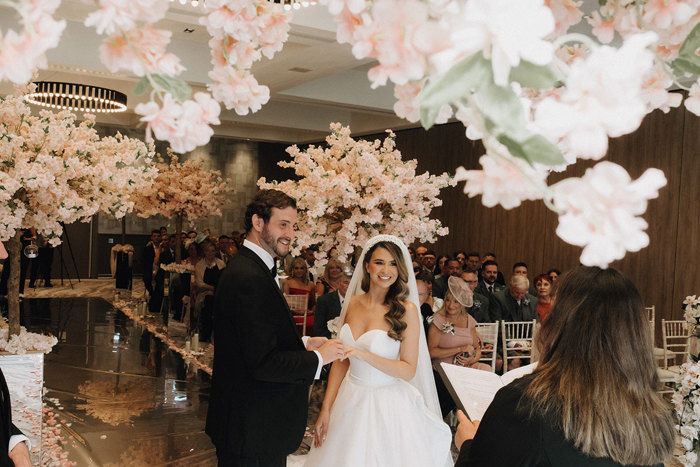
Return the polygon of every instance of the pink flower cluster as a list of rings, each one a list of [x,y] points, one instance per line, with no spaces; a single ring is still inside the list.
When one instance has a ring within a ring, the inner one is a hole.
[[[34,227],[54,245],[60,243],[61,223],[71,223],[79,220],[86,221],[93,215],[100,211],[121,217],[133,209],[134,203],[131,196],[151,184],[156,172],[150,165],[152,151],[142,142],[122,136],[100,138],[93,127],[94,119],[88,115],[82,123],[76,124],[74,115],[66,111],[56,113],[46,110],[41,111],[39,116],[33,116],[21,97],[9,96],[0,102],[0,242],[13,237],[18,229]]]
[[[177,102],[169,93],[164,94],[162,107],[152,101],[145,104],[141,103],[136,106],[135,112],[143,116],[140,120],[147,123],[146,138],[148,142],[152,141],[152,133],[158,139],[168,141],[175,152],[184,153],[192,150],[201,145],[207,144],[213,134],[210,124],[219,124],[220,105],[208,94],[200,92],[195,94],[193,100],[189,99],[181,103]]]
[[[61,36],[66,24],[65,20],[56,21],[52,16],[60,4],[60,0],[27,0],[23,1],[9,0],[3,2],[3,6],[8,6],[16,10],[21,17],[20,22],[24,27],[19,33],[9,28],[4,35],[0,32],[0,82],[6,79],[17,84],[22,84],[28,82],[36,68],[46,68],[48,65],[45,53],[58,45]]]
[[[271,59],[276,52],[280,51],[288,37],[290,14],[286,12],[277,4],[263,0],[244,1],[238,0],[210,0],[206,2],[207,16],[200,19],[201,24],[205,25],[212,38],[209,43],[211,49],[213,69],[208,76],[214,81],[208,87],[216,99],[240,115],[258,111],[269,99],[269,88],[259,85],[250,70],[254,62],[259,60],[264,56]]]
[[[180,162],[175,154],[169,152],[170,162],[168,163],[161,159],[156,165],[158,172],[157,176],[148,187],[140,190],[137,200],[137,212],[140,217],[147,217],[161,215],[170,218],[183,214],[187,220],[192,221],[199,218],[216,215],[221,216],[220,207],[231,192],[228,179],[222,179],[220,172],[216,170],[204,170],[202,161],[188,160]]]
[[[400,152],[395,148],[394,135],[390,132],[384,141],[353,140],[350,129],[334,122],[330,127],[332,133],[326,138],[327,148],[312,146],[302,152],[296,145],[286,149],[294,161],[278,163],[283,167],[292,168],[299,179],[268,183],[263,177],[257,182],[261,189],[275,188],[283,191],[297,200],[299,211],[297,236],[294,242],[295,255],[304,246],[319,245],[321,253],[336,247],[340,261],[345,261],[370,238],[378,234],[392,234],[400,237],[407,245],[415,241],[433,242],[437,236],[447,235],[448,231],[438,220],[428,217],[433,208],[442,204],[438,197],[441,189],[455,184],[446,173],[438,176],[425,173],[416,175],[416,160],[402,161]],[[320,270],[327,262],[325,254],[316,259],[315,268]]]

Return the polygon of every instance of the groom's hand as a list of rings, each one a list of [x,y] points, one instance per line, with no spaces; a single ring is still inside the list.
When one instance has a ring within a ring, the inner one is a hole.
[[[323,360],[324,365],[332,362],[336,360],[344,358],[345,354],[344,346],[342,342],[336,339],[331,339],[333,340],[328,340],[317,349],[321,355]]]
[[[325,343],[329,340],[325,337],[310,337],[307,341],[306,346],[306,350],[310,351],[317,350]]]

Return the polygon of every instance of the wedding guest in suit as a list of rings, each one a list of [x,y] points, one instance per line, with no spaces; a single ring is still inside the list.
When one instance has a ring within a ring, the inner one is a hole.
[[[537,308],[538,320],[543,321],[547,317],[550,311],[552,300],[552,288],[553,282],[551,276],[547,274],[540,274],[535,279],[535,284],[537,292]]]
[[[498,269],[499,267],[497,262],[492,260],[488,260],[483,263],[481,271],[481,280],[475,290],[476,292],[487,297],[505,288],[497,282],[499,272]]]
[[[451,258],[446,261],[445,275],[443,275],[439,278],[434,280],[433,285],[433,296],[443,299],[447,290],[447,279],[451,276],[459,277],[462,272],[462,267],[458,260],[454,258]]]
[[[422,266],[433,275],[436,266],[437,258],[437,253],[433,250],[427,250],[423,257]]]
[[[480,280],[482,277],[482,273],[486,262],[489,261],[497,262],[495,253],[491,252],[487,252],[481,259],[481,266],[479,270],[479,274]],[[496,281],[494,282],[504,287],[506,284],[505,279],[500,269],[497,273]]]
[[[0,466],[31,467],[31,462],[29,450],[29,440],[12,422],[12,413],[9,389],[1,369],[0,371]]]
[[[212,384],[207,417],[206,430],[216,448],[219,466],[238,466],[281,467],[286,465],[286,457],[298,448],[303,438],[308,414],[308,387],[319,376],[322,366],[344,356],[343,342],[317,337],[301,340],[277,280],[275,258],[284,257],[289,251],[297,218],[295,200],[278,190],[261,190],[247,207],[245,217],[247,238],[222,275],[215,299],[215,345]]]
[[[513,321],[529,321],[537,318],[537,298],[528,293],[529,282],[527,278],[521,275],[513,275],[510,280],[508,288],[495,293],[493,296],[499,307],[500,314],[497,318],[498,320]]]
[[[314,336],[331,338],[331,333],[327,325],[329,321],[339,316],[345,298],[345,294],[350,283],[352,272],[346,270],[337,281],[337,289],[330,293],[320,296],[317,301],[314,312]]]
[[[529,280],[528,275],[528,267],[526,263],[522,262],[516,262],[513,267],[512,275],[519,275],[523,276]],[[537,292],[535,288],[532,284],[535,283],[530,283],[531,285],[529,286],[528,293],[533,296],[537,297]]]
[[[149,295],[149,297],[152,297],[154,292],[153,283],[153,273],[155,257],[160,245],[160,230],[155,229],[152,230],[149,242],[147,242],[142,251],[142,276],[145,288]],[[152,310],[149,302],[149,309]]]
[[[535,342],[539,352],[539,364],[532,374],[524,376],[499,390],[480,423],[472,423],[462,413],[454,443],[461,448],[456,467],[530,467],[575,466],[594,467],[651,466],[662,467],[672,456],[677,435],[671,406],[657,391],[660,386],[643,301],[633,283],[616,270],[593,267],[579,267],[563,278],[549,316],[543,323]],[[504,436],[509,446],[504,450]]]
[[[427,247],[423,246],[424,245],[419,245],[415,250],[415,260],[422,264],[424,255],[428,251]]]
[[[490,302],[487,297],[479,293],[475,292],[475,290],[478,284],[477,276],[476,272],[463,272],[460,277],[465,281],[473,293],[473,305],[470,307],[466,307],[467,312],[479,323],[485,323],[490,322]]]
[[[473,272],[478,275],[478,270],[481,265],[480,256],[478,252],[471,252],[467,254],[467,255],[464,267],[464,272]]]

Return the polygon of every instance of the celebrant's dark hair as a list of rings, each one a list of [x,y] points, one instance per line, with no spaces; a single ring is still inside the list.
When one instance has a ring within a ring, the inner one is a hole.
[[[364,273],[361,284],[361,289],[365,292],[369,292],[370,278],[366,268],[377,248],[382,248],[388,251],[396,263],[398,272],[398,277],[390,287],[385,298],[384,304],[389,306],[389,310],[385,314],[385,320],[390,324],[391,328],[388,332],[389,337],[398,341],[403,341],[403,333],[407,326],[404,320],[406,311],[404,303],[408,298],[409,292],[407,283],[408,281],[408,272],[401,249],[399,246],[392,242],[378,242],[369,249],[366,253],[363,262],[363,269]]]
[[[297,208],[296,200],[279,190],[270,189],[268,190],[260,190],[246,208],[244,223],[246,232],[250,232],[252,228],[252,216],[256,215],[261,218],[266,224],[271,218],[272,208],[283,209],[290,207]]]
[[[670,406],[657,391],[659,385],[649,328],[643,302],[634,284],[615,269],[603,270],[597,267],[578,267],[562,278],[550,313],[537,334],[537,345],[540,356],[539,364],[520,402],[519,410],[529,411],[530,415],[548,416],[561,428],[566,438],[585,454],[594,457],[609,457],[621,464],[649,465],[665,462],[673,452],[675,439],[674,422]]]

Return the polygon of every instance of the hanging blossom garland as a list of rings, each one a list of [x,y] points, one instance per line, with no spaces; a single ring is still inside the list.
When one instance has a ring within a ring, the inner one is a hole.
[[[135,2],[127,2],[112,0],[99,0],[100,9],[87,16],[85,26],[94,26],[98,34],[108,35],[99,48],[99,56],[104,65],[112,72],[124,70],[142,77],[136,87],[135,94],[142,94],[152,87],[151,99],[148,103],[136,105],[135,111],[147,125],[146,140],[151,142],[154,134],[157,139],[168,141],[176,152],[184,153],[208,142],[213,133],[210,125],[219,123],[220,105],[207,93],[199,92],[192,95],[191,89],[185,81],[178,77],[185,69],[176,55],[166,52],[172,33],[165,30],[154,29],[151,24],[163,19],[169,6],[168,0],[147,0]],[[142,24],[146,17],[149,22]]]
[[[296,145],[286,149],[294,161],[277,163],[282,167],[293,168],[299,180],[268,183],[264,177],[257,182],[261,189],[279,189],[297,200],[299,214],[297,235],[293,245],[293,254],[298,255],[302,247],[318,245],[321,253],[336,247],[339,261],[344,262],[370,238],[378,234],[398,235],[407,245],[417,240],[430,243],[438,236],[447,235],[448,231],[438,220],[428,218],[432,209],[443,204],[438,196],[441,189],[456,185],[446,173],[438,176],[426,174],[416,175],[416,160],[402,161],[401,154],[395,147],[394,134],[388,130],[389,136],[383,141],[353,140],[349,127],[334,122],[330,127],[332,133],[326,138],[327,148],[311,146],[303,152]],[[327,261],[326,255],[319,253],[313,269],[321,270]]]
[[[45,69],[48,65],[45,53],[50,49],[57,47],[66,24],[64,20],[56,21],[53,17],[54,12],[60,4],[60,0],[23,0],[19,1],[3,0],[0,5],[12,8],[20,15],[20,22],[24,27],[19,33],[11,29],[6,31],[4,36],[0,30],[0,82],[6,79],[16,84],[23,84],[30,80],[35,69],[40,68]]]
[[[178,157],[169,150],[169,163],[159,156],[157,165],[158,174],[150,186],[140,191],[137,203],[137,214],[141,217],[148,217],[159,215],[169,218],[182,215],[191,223],[197,219],[210,216],[221,216],[220,207],[232,191],[229,179],[223,179],[219,170],[203,170],[204,162],[200,160],[187,160],[179,163]]]
[[[392,81],[397,99],[394,111],[411,122],[421,121],[426,128],[454,116],[465,124],[468,139],[482,140],[487,153],[480,159],[482,170],[457,170],[456,180],[465,181],[465,194],[481,197],[486,206],[518,207],[523,200],[541,200],[561,217],[557,233],[566,241],[583,247],[582,264],[603,266],[648,245],[647,224],[640,216],[645,212],[648,199],[655,198],[667,181],[661,172],[652,168],[634,183],[622,167],[606,162],[584,177],[549,186],[546,181],[551,170],[559,171],[580,159],[602,159],[608,150],[608,139],[636,131],[645,115],[657,108],[666,111],[681,104],[682,95],[668,92],[670,86],[684,87],[678,80],[697,80],[700,75],[700,0],[658,2],[605,0],[590,20],[601,42],[609,42],[618,32],[624,40],[622,47],[600,46],[586,36],[565,33],[583,19],[580,0],[463,0],[440,2],[413,0],[322,0],[336,19],[338,42],[351,44],[356,58],[374,58],[380,63],[367,72],[373,88]],[[686,107],[700,116],[700,80],[689,89]],[[574,191],[595,194],[578,202],[569,195]],[[609,248],[596,248],[604,244],[613,245]],[[573,232],[573,224],[582,231]]]
[[[269,88],[258,84],[250,70],[254,62],[259,61],[263,55],[269,59],[282,49],[284,42],[288,39],[289,23],[292,14],[283,10],[280,4],[262,0],[244,2],[233,0],[209,0],[204,4],[208,15],[200,19],[200,24],[205,25],[212,38],[209,42],[212,58],[213,69],[208,74],[214,83],[207,85],[216,100],[224,104],[227,109],[234,109],[237,114],[242,115],[258,111],[270,98]]]
[[[700,427],[700,366],[699,355],[690,355],[691,361],[681,365],[675,391],[672,400],[679,423],[676,427],[679,433],[684,453],[676,457],[685,467],[694,467],[698,459],[698,455]],[[683,303],[684,316],[689,325],[695,328],[698,324],[698,319],[700,315],[700,300],[694,295],[686,297]]]
[[[0,209],[0,241],[6,241],[13,237],[19,229],[33,227],[53,245],[59,244],[64,224],[87,219],[101,211],[120,218],[134,208],[133,194],[151,185],[156,173],[150,164],[153,153],[144,143],[118,134],[114,137],[100,138],[93,126],[95,117],[86,115],[86,120],[76,124],[74,115],[67,111],[56,113],[43,109],[38,117],[33,115],[21,97],[11,95],[0,99]]]

